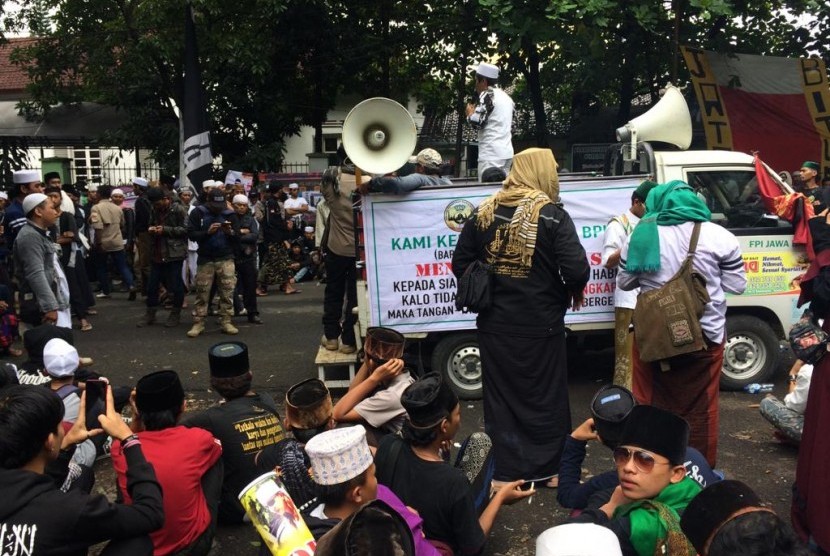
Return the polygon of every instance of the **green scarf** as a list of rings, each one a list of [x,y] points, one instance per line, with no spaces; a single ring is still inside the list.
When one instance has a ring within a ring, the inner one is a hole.
[[[679,528],[679,516],[689,503],[701,490],[700,484],[685,476],[680,482],[671,484],[665,488],[654,499],[642,500],[621,506],[614,512],[614,518],[629,517],[631,528],[630,541],[639,556],[652,556],[657,553],[655,549],[664,543],[669,545],[668,554],[674,556],[693,555],[697,553]]]
[[[666,184],[660,185],[651,190],[646,201],[646,213],[635,228],[631,235],[626,263],[626,271],[630,273],[651,273],[659,271],[661,267],[659,234],[657,226],[671,226],[689,222],[708,222],[711,218],[711,212],[690,186],[679,179]]]

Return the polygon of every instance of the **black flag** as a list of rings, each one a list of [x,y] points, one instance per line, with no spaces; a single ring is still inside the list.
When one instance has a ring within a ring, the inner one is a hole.
[[[181,113],[183,120],[183,137],[182,155],[184,162],[185,172],[191,183],[199,193],[202,189],[202,182],[211,178],[212,170],[212,157],[204,91],[202,87],[198,58],[198,54],[192,8],[189,2],[186,7],[185,34],[184,85],[183,105]]]

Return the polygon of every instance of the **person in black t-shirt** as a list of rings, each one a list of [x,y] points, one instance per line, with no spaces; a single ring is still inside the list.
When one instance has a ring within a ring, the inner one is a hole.
[[[241,523],[245,513],[237,497],[242,488],[261,474],[255,463],[256,454],[264,448],[276,445],[285,437],[276,403],[269,395],[257,393],[251,390],[252,374],[250,370],[247,346],[241,342],[227,342],[213,345],[208,352],[212,386],[224,399],[220,404],[197,414],[188,415],[181,421],[184,426],[204,428],[221,441],[223,450],[224,477],[218,513],[219,523]]]
[[[521,491],[522,480],[507,483],[495,493],[479,515],[477,511],[473,489],[462,471],[445,463],[441,449],[452,441],[460,426],[460,406],[457,396],[435,371],[416,381],[404,391],[400,401],[409,414],[403,430],[404,440],[391,434],[382,440],[376,453],[376,472],[379,483],[388,487],[408,506],[416,510],[424,521],[424,534],[433,545],[456,553],[475,554],[481,552],[501,505],[510,504],[534,494],[533,490]]]

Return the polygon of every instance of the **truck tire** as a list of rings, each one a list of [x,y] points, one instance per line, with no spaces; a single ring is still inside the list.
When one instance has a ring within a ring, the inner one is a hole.
[[[764,383],[770,378],[778,367],[780,354],[779,339],[769,324],[757,317],[749,315],[733,315],[726,318],[726,340],[724,348],[724,358],[719,387],[724,390],[739,390],[750,383]]]
[[[473,333],[457,333],[447,335],[435,345],[432,355],[432,370],[441,373],[461,400],[476,400],[482,398],[482,368],[478,343],[477,335]]]

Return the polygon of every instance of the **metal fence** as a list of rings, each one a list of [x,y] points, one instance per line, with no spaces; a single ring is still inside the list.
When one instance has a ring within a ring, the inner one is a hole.
[[[110,165],[103,163],[99,166],[78,167],[74,164],[70,165],[69,171],[70,175],[68,182],[73,183],[94,183],[118,186],[129,184],[134,177],[142,177],[150,181],[160,179],[160,168],[154,164],[145,164],[138,167],[132,167],[117,165]],[[35,163],[29,165],[29,169],[44,171],[39,161],[31,161]]]
[[[309,170],[309,164],[306,162],[287,163],[283,162],[280,167],[279,173],[307,173]]]

